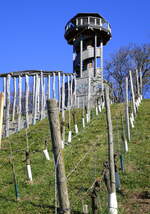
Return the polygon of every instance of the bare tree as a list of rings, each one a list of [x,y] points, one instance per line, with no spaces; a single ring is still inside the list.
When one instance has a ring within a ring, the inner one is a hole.
[[[110,60],[106,62],[105,67],[106,73],[105,77],[107,81],[111,82],[113,86],[113,90],[114,96],[116,102],[120,102],[124,101],[125,95],[125,79],[129,74],[128,75],[129,70],[132,70],[133,74],[133,76],[134,77],[135,70],[137,67],[138,71],[138,72],[142,71],[143,85],[143,92],[146,96],[148,95],[148,91],[150,91],[150,61],[149,63],[150,55],[150,44],[145,44],[140,46],[136,45],[132,45],[125,47],[120,48],[116,53],[111,56]],[[133,78],[133,79],[133,81],[136,81],[136,78]],[[136,87],[136,84],[133,85]]]

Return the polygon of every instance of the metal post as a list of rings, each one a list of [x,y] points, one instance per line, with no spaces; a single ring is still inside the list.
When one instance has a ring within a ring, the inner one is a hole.
[[[65,173],[65,168],[61,146],[61,135],[60,130],[59,113],[57,105],[57,101],[53,99],[49,100],[47,100],[47,105],[49,124],[51,133],[52,147],[53,152],[54,156],[55,165],[56,171],[56,180],[58,193],[58,197],[60,208],[60,213],[69,214],[70,214],[70,205],[68,193],[67,184],[67,179]]]

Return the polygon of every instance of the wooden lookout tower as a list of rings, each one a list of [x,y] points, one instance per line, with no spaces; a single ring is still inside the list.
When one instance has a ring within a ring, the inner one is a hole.
[[[111,37],[112,36],[111,31],[111,26],[102,16],[97,13],[79,13],[71,19],[65,26],[65,32],[64,36],[68,43],[73,46],[73,71],[76,75],[77,79],[77,97],[85,96],[89,84],[88,82],[89,76],[91,82],[97,82],[93,87],[91,86],[91,95],[98,90],[104,91],[103,90],[103,46],[107,44]]]

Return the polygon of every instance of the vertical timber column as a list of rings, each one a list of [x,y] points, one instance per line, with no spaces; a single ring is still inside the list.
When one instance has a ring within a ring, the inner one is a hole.
[[[138,69],[136,69],[136,75],[137,89],[137,96],[139,99],[140,94],[139,81]]]
[[[36,74],[35,79],[35,93],[34,98],[35,98],[34,102],[34,106],[33,117],[33,125],[37,124],[36,123],[37,115],[37,104],[38,90],[38,74]]]
[[[141,99],[142,101],[143,94],[142,96],[143,92],[143,84],[142,80],[143,82],[142,77],[142,71],[140,69],[140,89]]]
[[[9,135],[9,128],[10,114],[10,78],[11,78],[10,74],[8,74],[6,80],[6,128],[5,132],[7,134],[5,134],[7,138]]]
[[[34,111],[34,104],[35,106],[34,102],[35,98],[34,99],[35,91],[35,74],[33,77],[33,81],[32,94],[32,115]]]
[[[4,106],[6,106],[6,77],[4,77],[3,80],[3,85],[4,99]]]
[[[81,37],[80,44],[80,77],[82,77],[83,63],[82,55],[83,53],[83,39]]]
[[[0,93],[0,150],[1,148],[1,142],[3,131],[3,119],[4,105],[4,93]]]
[[[60,130],[59,113],[56,100],[52,99],[47,101],[47,106],[49,122],[51,135],[52,143],[52,149],[53,151],[56,170],[56,180],[58,195],[59,204],[60,208],[60,213],[69,214],[70,214],[70,205],[68,192],[67,185],[67,179],[65,173],[65,168],[61,146],[61,137]]]
[[[130,131],[129,116],[129,111],[128,96],[128,86],[129,88],[128,83],[128,78],[127,76],[125,80],[126,82],[126,99],[125,112],[126,124],[127,136],[129,142],[131,137],[130,136]]]
[[[71,95],[73,95],[72,91],[73,93],[73,87],[72,89],[73,85],[73,75],[71,75],[71,79],[70,88],[70,104],[72,109],[73,101],[73,96]]]
[[[61,104],[61,87],[60,76],[60,72],[58,72],[58,92],[59,106],[59,110],[60,112]]]
[[[132,74],[130,69],[129,73],[130,79],[131,91],[132,97],[133,107],[134,117],[136,115],[136,111],[135,98],[133,85]]]
[[[100,68],[101,72],[101,82],[102,94],[103,96],[104,91],[104,87],[103,74],[103,42],[100,43],[101,55],[100,62],[101,70]]]
[[[40,115],[40,77],[38,74],[37,79],[38,77],[38,81],[37,94],[37,106],[38,120],[40,118],[39,113]]]
[[[112,214],[117,214],[117,202],[116,193],[115,178],[115,174],[114,157],[114,151],[113,134],[113,130],[111,116],[110,106],[109,93],[109,88],[107,87],[105,87],[105,94],[106,112],[107,123],[108,131],[108,151],[110,171],[110,178],[111,192],[109,194],[109,213]]]
[[[22,78],[23,77],[19,76],[18,89],[18,103],[19,101],[18,106],[19,104],[18,113],[18,131],[22,130],[21,129],[21,118],[22,104],[21,105],[22,97]]]
[[[96,48],[97,50],[97,36],[95,33],[95,37],[94,48],[94,76],[96,76],[97,62],[97,53],[96,55],[97,51]]]
[[[16,107],[16,97],[17,93],[16,88],[16,77],[14,77],[13,80],[14,91],[13,102],[13,108],[12,117],[12,121],[16,120],[15,119]]]
[[[48,99],[50,99],[50,75],[48,75]]]
[[[87,98],[88,96],[87,104],[88,116],[88,120],[86,121],[90,122],[90,110],[91,104],[90,106],[91,96],[91,73],[89,67],[88,70],[88,94]]]
[[[67,86],[68,90],[67,102],[67,106],[69,109],[70,105],[70,76],[68,74],[67,78],[67,82],[68,88]]]
[[[55,86],[55,72],[53,72],[53,99],[57,98],[56,97]]]
[[[43,72],[41,72],[40,77],[41,93],[41,100],[40,105],[41,115],[40,117],[41,121],[44,117],[43,116],[44,112],[43,108],[44,104],[43,99],[44,101],[43,97],[44,98],[43,94],[44,95],[43,79]]]
[[[76,75],[74,73],[74,107],[76,108],[77,103],[76,94],[76,87],[77,89],[76,82]]]
[[[25,96],[26,94],[25,101],[25,109],[26,123],[26,128],[30,127],[29,126],[29,117],[28,113],[29,111],[28,106],[29,108],[29,102],[28,104],[29,100],[29,76],[27,75],[25,75],[25,91],[26,89]]]
[[[65,120],[65,114],[64,110],[65,104],[64,106],[65,102],[65,74],[63,74],[62,77],[62,119]]]

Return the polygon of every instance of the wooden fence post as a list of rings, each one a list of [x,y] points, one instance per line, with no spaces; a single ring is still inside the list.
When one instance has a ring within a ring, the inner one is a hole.
[[[143,88],[142,75],[142,71],[140,71],[140,89],[141,101],[143,97],[142,98]]]
[[[4,105],[4,93],[0,93],[0,150],[1,148],[1,143],[3,128],[3,119]]]
[[[113,134],[113,130],[111,116],[110,106],[109,93],[109,88],[107,87],[105,87],[105,96],[106,114],[107,121],[108,133],[108,150],[110,169],[110,176],[111,192],[109,194],[109,213],[112,214],[116,214],[118,213],[117,208],[116,188],[115,183],[115,176],[114,159],[114,151]]]
[[[132,96],[133,108],[134,116],[136,116],[136,111],[135,98],[134,90],[133,85],[132,74],[130,69],[129,74],[130,78],[131,92]]]
[[[126,128],[128,141],[130,141],[131,140],[130,131],[129,114],[129,110],[128,97],[128,78],[127,76],[125,82],[126,80],[126,97],[125,112],[126,124]]]
[[[59,113],[57,105],[57,101],[54,99],[50,99],[52,100],[47,100],[47,106],[49,123],[51,135],[52,142],[52,146],[54,157],[56,172],[56,178],[58,194],[58,198],[60,207],[60,213],[69,214],[70,214],[70,205],[68,193],[67,184],[67,179],[65,173],[65,168],[64,164],[63,155],[61,147],[61,135],[60,130]]]

